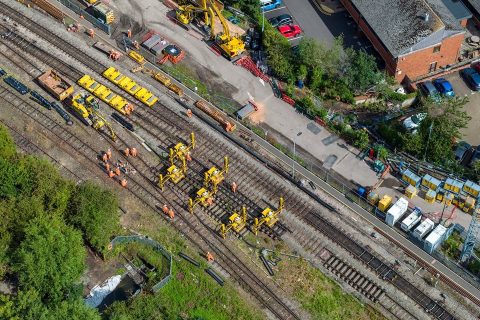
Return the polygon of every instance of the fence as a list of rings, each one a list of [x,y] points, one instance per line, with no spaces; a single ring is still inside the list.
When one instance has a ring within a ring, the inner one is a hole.
[[[172,272],[172,257],[170,253],[157,242],[147,237],[139,235],[133,235],[131,236],[118,236],[114,238],[111,242],[111,246],[112,250],[117,244],[123,244],[133,242],[139,242],[151,246],[162,254],[167,260],[169,264],[168,268],[169,270],[167,275],[160,281],[154,285],[152,287],[153,292],[157,292],[170,280]]]
[[[69,0],[56,0],[65,6],[79,15],[85,17],[83,18],[91,23],[91,24],[104,32],[109,35],[111,34],[111,29],[110,25],[101,22],[101,21],[90,14],[81,7],[75,3]]]

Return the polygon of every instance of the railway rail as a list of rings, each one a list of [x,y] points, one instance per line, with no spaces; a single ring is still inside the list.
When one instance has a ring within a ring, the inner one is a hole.
[[[233,158],[238,159],[238,164],[233,169],[230,175],[234,176],[237,181],[255,185],[250,192],[245,192],[245,199],[250,199],[252,208],[266,198],[272,201],[282,195],[287,199],[287,206],[295,209],[295,214],[310,223],[309,216],[309,206],[303,204],[304,200],[300,197],[295,196],[294,191],[283,189],[279,187],[272,191],[271,185],[277,185],[275,180],[241,163],[242,158],[237,155]],[[163,105],[162,112],[149,109],[138,109],[137,115],[131,116],[153,134],[160,132],[156,137],[164,149],[178,141],[179,137],[185,138],[192,128],[192,124],[187,120]],[[3,12],[64,52],[90,69],[97,74],[101,74],[106,66],[92,59],[86,54],[80,51],[69,43],[32,21],[26,19],[19,13],[0,3]],[[179,210],[184,209],[182,202],[186,199],[179,199],[177,190],[181,190],[183,194],[190,192],[181,184],[176,191],[174,186],[160,196],[155,188],[155,175],[160,168],[152,168],[148,163],[141,164],[139,159],[135,165],[141,167],[138,171],[143,174],[142,179],[148,184],[148,188],[140,183],[134,181],[128,189],[141,199],[158,200],[154,202],[145,201],[147,204],[156,203],[161,203],[167,199],[177,199],[176,205]],[[195,151],[194,157],[200,161],[195,164],[197,173],[201,168],[205,168],[210,159],[221,159],[227,152],[229,156],[236,153],[231,148],[222,145],[215,148],[206,147]],[[412,287],[417,290],[407,290],[410,297],[439,319],[454,319],[440,306],[430,299],[418,299],[417,295],[420,291],[408,283]],[[78,77],[80,72],[73,67],[56,59],[47,59],[49,64],[56,64],[60,72],[71,76],[75,73]],[[37,47],[31,45],[25,48],[26,51],[33,47],[39,50],[32,55],[43,57],[44,62],[47,54]],[[206,144],[215,137],[202,131],[202,140]],[[317,229],[336,242],[338,237],[321,229]],[[207,239],[201,234],[195,233],[204,242],[217,241],[217,238]],[[230,198],[225,190],[226,197],[220,201],[227,206]],[[182,219],[193,224],[192,217],[182,215]],[[218,210],[212,214],[220,219],[223,211],[219,212]],[[390,267],[382,265],[378,270],[384,272]],[[205,229],[209,229],[202,220],[198,219]],[[146,119],[150,119],[154,124],[148,124]],[[353,255],[362,261],[362,256]],[[242,273],[248,273],[248,267],[246,271],[238,270]],[[230,273],[237,281],[241,282],[234,275]],[[342,232],[340,236],[347,237]],[[377,273],[381,276],[386,276],[382,273]],[[344,248],[351,252],[350,248]],[[296,313],[291,312],[290,316]],[[262,190],[261,194],[258,190]]]
[[[174,205],[178,212],[177,216],[181,219],[181,223],[174,224],[190,241],[200,247],[206,248],[217,254],[217,260],[223,262],[225,270],[264,306],[279,319],[300,319],[296,312],[290,307],[264,282],[254,273],[250,272],[249,268],[226,243],[215,237],[207,238],[205,230],[199,229],[209,227],[200,221],[200,227],[197,227],[199,221],[195,216],[182,214],[179,205]],[[47,115],[37,106],[25,96],[20,96],[14,92],[2,82],[0,86],[0,102],[19,110],[49,131],[59,144],[67,144],[75,152],[79,153],[87,160],[99,167],[100,162],[93,160],[101,152],[93,148],[87,143],[71,133],[52,118]],[[155,204],[163,203],[166,199],[158,194],[147,177],[137,171],[136,175],[129,176],[130,185],[128,190],[146,205],[155,211],[159,211]]]

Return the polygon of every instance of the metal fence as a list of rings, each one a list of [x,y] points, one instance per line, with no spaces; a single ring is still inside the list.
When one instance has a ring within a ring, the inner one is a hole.
[[[79,15],[83,16],[85,20],[89,21],[92,25],[109,35],[111,34],[111,29],[110,25],[101,22],[101,21],[90,14],[77,4],[69,0],[56,0]]]
[[[122,244],[134,242],[139,242],[148,245],[152,247],[163,255],[167,259],[168,263],[168,274],[160,281],[154,285],[152,287],[153,292],[157,292],[170,280],[172,273],[172,257],[170,253],[157,242],[147,237],[139,235],[134,235],[130,236],[118,236],[114,238],[111,242],[111,246],[112,250],[117,244]]]

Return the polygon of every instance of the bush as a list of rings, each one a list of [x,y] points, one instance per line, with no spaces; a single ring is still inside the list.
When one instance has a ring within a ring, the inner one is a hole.
[[[0,158],[5,158],[5,159],[13,157],[16,153],[16,147],[14,142],[7,129],[7,128],[2,125],[0,125]]]

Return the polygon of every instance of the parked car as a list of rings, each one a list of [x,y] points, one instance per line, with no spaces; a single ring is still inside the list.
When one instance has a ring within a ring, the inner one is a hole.
[[[477,146],[469,163],[469,166],[472,167],[474,166],[475,162],[480,160],[480,145],[478,146]]]
[[[447,80],[443,78],[437,78],[439,79],[435,79],[433,82],[434,85],[441,94],[448,97],[454,97],[455,95],[453,88],[450,82]]]
[[[437,103],[441,101],[441,95],[431,81],[425,81],[419,85],[419,88],[422,94],[426,97],[431,99],[435,102],[437,102]]]
[[[293,17],[288,14],[283,14],[276,17],[274,17],[268,20],[271,25],[276,28],[276,27],[293,23]]]
[[[279,25],[278,30],[284,37],[288,38],[292,38],[297,36],[301,34],[302,32],[301,28],[297,25],[283,25],[285,26],[280,26]]]
[[[462,70],[461,69],[460,74],[462,77],[472,89],[476,91],[480,90],[480,74],[472,68],[466,68]]]
[[[406,129],[410,131],[417,129],[422,121],[426,118],[427,114],[428,113],[418,113],[407,118],[403,121],[403,125],[405,128]]]
[[[457,145],[454,154],[455,152],[455,158],[456,160],[461,162],[466,155],[469,150],[471,149],[471,145],[464,141],[460,141]]]
[[[269,11],[277,8],[281,6],[282,5],[282,1],[280,0],[260,0],[261,6],[261,10],[264,11]]]

